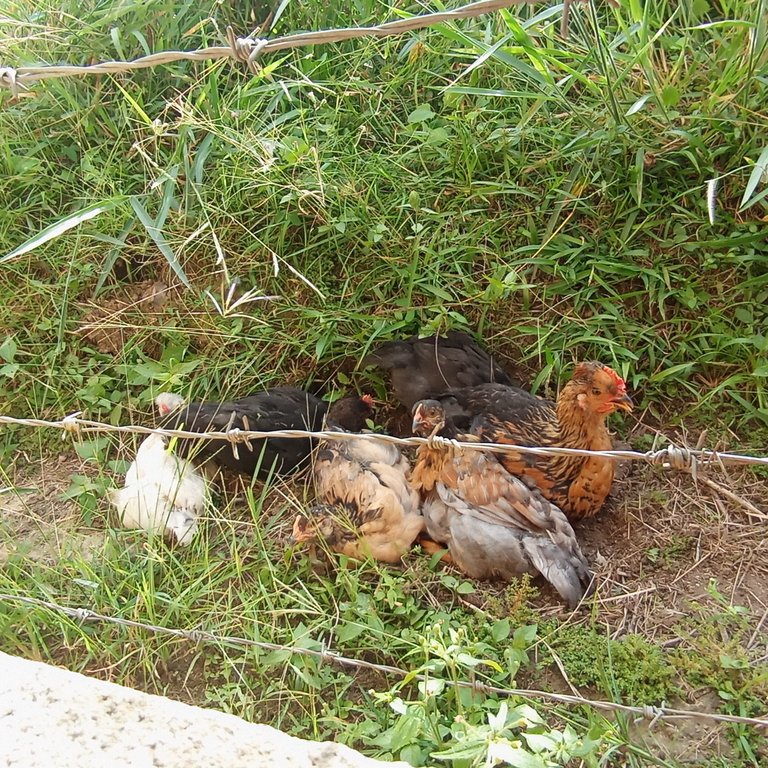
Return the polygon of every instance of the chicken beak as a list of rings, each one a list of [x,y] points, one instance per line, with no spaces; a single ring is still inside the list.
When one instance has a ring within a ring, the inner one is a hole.
[[[621,410],[629,413],[633,410],[634,404],[630,397],[626,393],[620,397],[611,401],[614,406],[617,410]]]
[[[423,409],[421,405],[417,405],[413,413],[412,430],[415,433],[419,431],[419,429],[423,423],[424,419]]]

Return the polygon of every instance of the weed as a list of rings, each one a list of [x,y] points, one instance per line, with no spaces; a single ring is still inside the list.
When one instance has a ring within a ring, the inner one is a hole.
[[[673,662],[688,685],[695,689],[703,687],[714,691],[721,702],[722,711],[732,714],[751,716],[764,712],[768,693],[768,665],[763,661],[756,662],[747,649],[753,632],[744,606],[732,605],[718,590],[713,582],[708,589],[713,601],[705,603],[695,602],[690,605],[690,616],[681,622],[677,630],[684,641],[684,645],[671,654]],[[734,744],[744,756],[755,764],[759,755],[768,755],[768,746],[764,734],[744,726],[734,726],[731,731]]]
[[[570,680],[575,686],[596,689],[607,695],[617,695],[629,704],[659,704],[670,699],[676,690],[675,669],[665,657],[661,649],[637,635],[629,635],[618,640],[612,640],[593,629],[577,626],[559,628],[549,644],[553,653],[557,654]]]
[[[695,542],[690,536],[672,536],[663,548],[654,547],[647,550],[644,557],[651,566],[668,567],[678,561],[690,551]]]

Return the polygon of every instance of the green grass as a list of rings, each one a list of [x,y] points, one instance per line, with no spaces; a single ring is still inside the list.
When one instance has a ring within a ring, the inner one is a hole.
[[[0,93],[0,259],[55,223],[99,203],[106,211],[0,267],[0,397],[8,414],[56,417],[75,410],[120,424],[145,418],[157,389],[170,386],[196,397],[222,397],[285,381],[327,389],[358,380],[351,370],[376,340],[452,327],[477,329],[496,353],[521,365],[539,390],[556,386],[575,360],[596,356],[623,372],[646,417],[667,428],[681,423],[742,449],[764,449],[768,435],[768,303],[765,103],[768,99],[766,0],[626,1],[616,10],[604,3],[575,9],[568,41],[558,38],[559,14],[536,5],[390,39],[354,41],[270,55],[257,78],[230,63],[180,64],[127,77],[50,80],[16,101]],[[278,499],[257,485],[245,512],[242,500],[185,553],[121,533],[108,533],[98,560],[68,556],[54,566],[16,559],[0,575],[0,588],[171,626],[195,627],[291,645],[327,642],[341,652],[433,672],[437,680],[484,674],[498,685],[513,685],[520,669],[536,678],[529,650],[541,633],[513,634],[538,622],[525,585],[491,601],[499,610],[491,619],[466,610],[446,576],[412,560],[406,572],[367,565],[318,576],[305,557],[285,553],[272,531],[301,506],[302,498]],[[79,626],[38,611],[1,606],[0,648],[94,672],[110,667],[114,678],[154,690],[180,691],[193,680],[191,698],[313,738],[339,737],[372,754],[402,756],[418,766],[438,751],[458,768],[482,757],[496,734],[512,740],[514,716],[489,723],[498,702],[441,691],[431,696],[385,679],[363,679],[302,658],[189,645],[127,629]],[[217,44],[227,23],[248,31],[265,15],[248,4],[1,2],[6,34],[0,45],[3,64],[81,63]],[[695,683],[728,692],[752,712],[757,683],[742,677],[725,687],[713,637],[701,647],[702,668],[688,669],[651,644],[623,645],[606,673],[584,682],[603,696],[638,700]],[[583,748],[587,765],[662,765],[612,721],[542,704],[543,733],[572,731],[587,740],[560,753],[560,764]],[[116,352],[99,351],[79,328],[94,306],[110,307],[136,281],[163,279],[179,288],[157,317],[131,310],[118,316],[126,341]],[[271,34],[389,20],[390,4],[373,0],[337,3],[286,1]],[[104,519],[103,491],[130,451],[111,439],[79,447],[93,473],[72,487],[84,526]],[[6,428],[0,434],[2,466],[22,455],[48,455],[62,445],[46,433]],[[749,732],[735,735],[733,765],[757,765],[765,745]],[[612,648],[597,616],[569,640],[608,654]],[[706,182],[719,178],[716,223],[707,220]],[[234,279],[247,301],[225,305]],[[634,663],[650,665],[641,685],[630,673]],[[396,7],[418,13],[420,4],[404,2]]]

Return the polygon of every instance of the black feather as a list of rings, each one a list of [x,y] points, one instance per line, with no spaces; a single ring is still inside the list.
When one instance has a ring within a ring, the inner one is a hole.
[[[394,392],[399,401],[407,408],[411,408],[415,402],[455,390],[491,382],[511,385],[515,383],[512,379],[485,350],[466,333],[451,331],[444,336],[421,338],[414,336],[404,341],[390,341],[383,344],[366,357],[363,363],[376,366],[389,372]]]
[[[329,424],[342,427],[350,431],[361,431],[371,408],[358,397],[343,398],[331,406],[310,393],[294,387],[279,387],[236,400],[222,402],[192,403],[170,413],[161,421],[160,426],[166,428],[183,428],[189,431],[203,432],[233,429],[261,431],[300,430],[317,431],[321,429],[327,413]],[[237,457],[228,441],[182,439],[178,440],[177,451],[182,457],[191,456],[202,460],[210,459],[220,467],[263,479],[271,473],[288,474],[306,465],[313,446],[313,440],[298,438],[270,438],[250,440],[251,449],[243,442],[237,444]]]

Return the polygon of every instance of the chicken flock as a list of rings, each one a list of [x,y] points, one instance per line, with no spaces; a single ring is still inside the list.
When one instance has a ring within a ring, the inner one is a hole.
[[[187,403],[176,393],[164,393],[155,398],[159,427],[190,432],[307,430],[339,433],[321,440],[281,437],[234,442],[176,436],[169,447],[164,436],[153,432],[141,445],[121,488],[108,492],[124,526],[164,532],[183,545],[191,541],[208,498],[207,478],[218,472],[233,472],[260,479],[288,475],[309,467],[317,502],[294,519],[292,538],[296,543],[324,541],[330,549],[356,559],[370,558],[397,563],[417,542],[428,552],[437,552],[472,579],[508,580],[524,574],[541,575],[571,609],[592,590],[592,575],[571,523],[598,513],[614,483],[614,461],[600,456],[531,453],[509,449],[494,451],[462,447],[461,443],[493,443],[513,446],[609,450],[614,446],[605,421],[612,412],[633,410],[624,380],[613,369],[598,362],[580,362],[554,403],[525,391],[481,346],[465,333],[450,332],[445,335],[385,342],[362,361],[387,373],[394,398],[411,413],[413,435],[423,438],[412,459],[399,445],[372,437],[368,429],[375,405],[370,395],[344,397],[330,404],[296,387],[281,387],[223,403]]]

